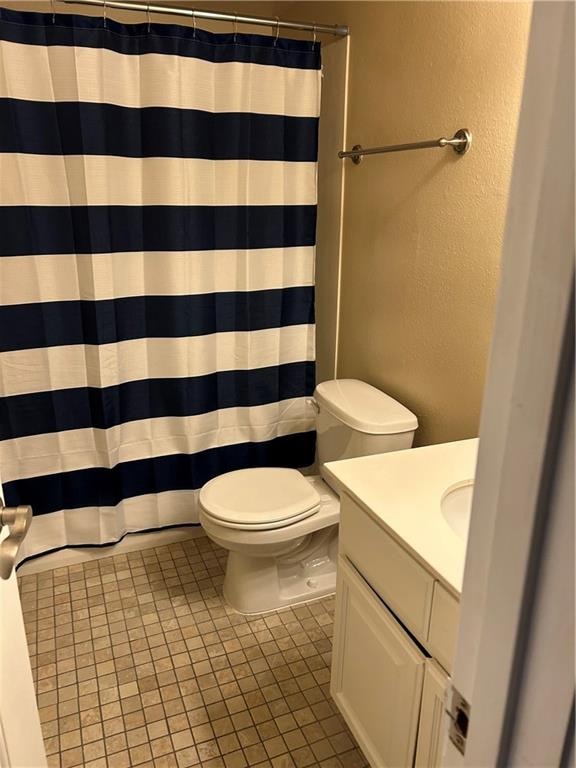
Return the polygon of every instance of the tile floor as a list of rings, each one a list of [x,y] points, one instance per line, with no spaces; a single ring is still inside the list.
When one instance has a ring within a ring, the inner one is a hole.
[[[244,617],[227,608],[220,595],[226,553],[204,537],[21,577],[20,589],[43,730],[50,766],[100,768],[186,768],[191,765],[206,768],[304,768],[308,766],[361,768],[367,764],[328,694],[334,601],[330,598],[259,617]]]

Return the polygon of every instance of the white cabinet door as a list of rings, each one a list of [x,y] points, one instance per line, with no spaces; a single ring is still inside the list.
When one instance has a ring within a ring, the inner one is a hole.
[[[14,571],[8,580],[0,579],[0,768],[43,768],[47,765],[30,663],[16,576]],[[9,534],[5,525],[0,532],[0,541]],[[2,506],[2,494],[0,485],[0,510]]]
[[[389,611],[344,557],[339,559],[334,646],[331,682],[331,693],[368,760],[373,768],[401,768],[413,765],[423,680],[425,657]]]
[[[449,679],[447,675],[435,661],[427,659],[425,669],[417,748],[415,764],[415,768],[438,768],[442,765],[443,743],[444,736],[447,729],[444,725],[445,720],[445,695]]]

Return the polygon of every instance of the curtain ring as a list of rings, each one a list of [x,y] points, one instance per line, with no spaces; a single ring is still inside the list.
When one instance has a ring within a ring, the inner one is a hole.
[[[236,43],[237,39],[238,19],[238,15],[239,14],[235,13],[234,24],[234,43]]]
[[[150,2],[148,0],[147,5],[147,22],[148,32],[150,35],[151,27],[150,6]]]
[[[314,22],[313,27],[313,41],[312,48],[313,50],[316,43],[316,22]]]
[[[274,46],[276,46],[278,41],[279,33],[279,24],[280,26],[279,17],[277,16],[275,17],[276,21],[276,34],[274,42]]]
[[[103,27],[107,29],[107,0],[103,0]]]
[[[192,9],[193,30],[193,37],[195,40],[196,36],[196,13],[195,9]]]
[[[52,23],[55,24],[55,15],[56,17],[55,10],[55,0],[51,0],[52,18]]]

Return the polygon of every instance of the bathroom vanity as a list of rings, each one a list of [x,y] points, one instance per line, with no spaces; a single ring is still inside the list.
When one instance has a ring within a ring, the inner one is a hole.
[[[468,440],[326,464],[325,470],[340,487],[341,511],[336,615],[331,684],[331,693],[373,768],[412,766],[431,768],[440,765],[445,731],[445,697],[455,649],[471,497],[477,450],[477,440]]]

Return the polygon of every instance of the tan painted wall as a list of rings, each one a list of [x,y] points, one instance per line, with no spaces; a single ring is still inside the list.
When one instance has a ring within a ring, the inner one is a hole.
[[[376,145],[439,137],[466,126],[475,136],[470,154],[460,159],[450,150],[433,150],[368,158],[359,166],[346,167],[339,357],[338,375],[363,379],[397,397],[418,415],[421,427],[417,436],[418,445],[471,437],[477,433],[497,283],[508,187],[521,94],[530,15],[530,4],[498,2],[356,2],[289,2],[284,12],[291,17],[351,25],[351,47],[347,135],[349,144]]]

